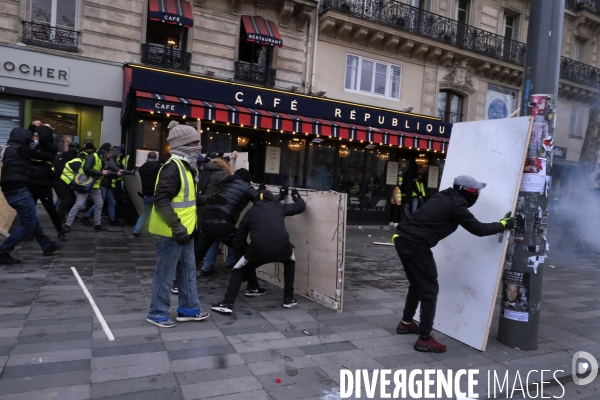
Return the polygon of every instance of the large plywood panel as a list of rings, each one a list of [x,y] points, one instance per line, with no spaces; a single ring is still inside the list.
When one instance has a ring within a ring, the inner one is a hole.
[[[432,251],[436,260],[440,287],[434,329],[477,349],[485,350],[508,240],[508,233],[479,238],[460,227],[456,232],[440,242]],[[487,187],[482,191],[477,202],[470,210],[482,222],[497,222],[509,211],[514,211],[531,127],[531,119],[527,117],[516,118],[471,122],[454,124],[451,141],[441,182],[441,189],[451,187],[456,176],[469,175],[482,182],[487,183]]]
[[[340,312],[343,305],[343,286],[345,247],[346,213],[346,194],[341,193],[313,191],[299,188],[299,192],[307,204],[305,212],[299,215],[286,218],[285,223],[291,242],[295,247],[294,252],[296,260],[295,279],[295,293],[311,299]],[[263,265],[258,271],[259,277],[283,288],[283,265],[278,263]],[[269,186],[268,189],[277,194],[280,187]],[[284,203],[292,201],[290,195]]]

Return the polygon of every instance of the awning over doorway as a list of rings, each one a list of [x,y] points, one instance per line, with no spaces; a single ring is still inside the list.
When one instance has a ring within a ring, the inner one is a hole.
[[[140,91],[136,91],[137,102],[135,107],[139,111],[143,111],[176,116],[183,116],[216,122],[235,124],[245,127],[266,129],[295,134],[315,135],[332,138],[354,140],[384,145],[445,152],[448,146],[448,139],[398,131],[344,123],[292,114],[282,113],[186,98],[158,94]]]
[[[263,44],[268,44],[282,47],[283,42],[281,36],[275,23],[258,16],[243,15],[242,19],[246,33],[246,40],[250,42],[257,42]]]
[[[149,0],[149,19],[155,21],[171,24],[184,26],[189,28],[193,27],[194,21],[191,4],[186,0]]]

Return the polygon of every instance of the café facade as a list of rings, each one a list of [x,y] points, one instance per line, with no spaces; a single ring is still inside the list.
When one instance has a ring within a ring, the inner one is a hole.
[[[201,131],[203,152],[247,152],[254,182],[303,188],[347,193],[348,223],[383,224],[388,222],[391,194],[400,170],[405,180],[421,174],[430,195],[438,189],[452,127],[436,118],[302,94],[139,65],[129,64],[124,66],[123,106],[121,118],[123,141],[137,167],[144,162],[148,151],[157,151],[164,160],[168,155],[168,123],[173,120],[196,127]]]

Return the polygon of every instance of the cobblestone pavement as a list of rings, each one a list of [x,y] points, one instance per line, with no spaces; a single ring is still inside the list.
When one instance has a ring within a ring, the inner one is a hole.
[[[111,227],[112,232],[97,233],[76,221],[68,243],[56,257],[42,257],[36,242],[26,242],[13,253],[24,264],[0,267],[0,400],[35,399],[194,399],[215,397],[221,399],[339,399],[340,369],[448,369],[477,368],[480,372],[477,390],[481,398],[487,398],[487,374],[508,375],[511,388],[518,372],[523,382],[532,391],[541,378],[539,374],[527,375],[530,370],[565,370],[557,375],[563,381],[566,399],[600,399],[600,376],[592,385],[581,387],[570,382],[572,356],[577,351],[587,351],[600,359],[600,274],[597,254],[553,254],[545,266],[544,301],[539,333],[539,348],[535,352],[507,348],[496,340],[499,307],[496,311],[487,350],[482,353],[437,332],[436,338],[450,347],[445,354],[426,354],[415,352],[412,347],[416,337],[398,335],[395,331],[403,306],[407,283],[393,247],[375,246],[372,241],[388,241],[392,231],[351,228],[347,231],[346,271],[344,311],[339,314],[304,298],[298,298],[298,307],[282,309],[282,290],[266,283],[267,295],[259,298],[238,297],[234,315],[227,316],[212,312],[208,321],[180,323],[173,329],[160,329],[145,322],[155,258],[154,242],[150,237],[129,239],[130,227]],[[217,276],[197,279],[203,308],[222,299],[229,274],[219,263]],[[108,341],[72,273],[70,267],[76,267],[117,339],[114,343]],[[555,381],[545,386],[545,394],[559,396],[562,387]],[[46,218],[42,219],[46,232],[53,232]],[[381,396],[378,387],[374,398]]]

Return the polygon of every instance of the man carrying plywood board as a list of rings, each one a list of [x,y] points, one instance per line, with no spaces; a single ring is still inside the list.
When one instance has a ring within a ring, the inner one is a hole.
[[[463,175],[455,178],[453,187],[442,191],[433,196],[422,208],[407,216],[406,220],[400,223],[392,239],[404,268],[409,283],[409,287],[402,319],[397,328],[398,334],[418,334],[419,336],[414,346],[416,351],[441,353],[446,351],[446,346],[437,342],[431,334],[434,320],[439,289],[437,268],[431,249],[440,241],[455,231],[459,225],[475,236],[489,236],[514,228],[514,219],[508,214],[498,223],[480,223],[468,209],[475,204],[479,197],[480,191],[487,185],[469,176]],[[421,302],[421,314],[419,326],[412,320]]]

